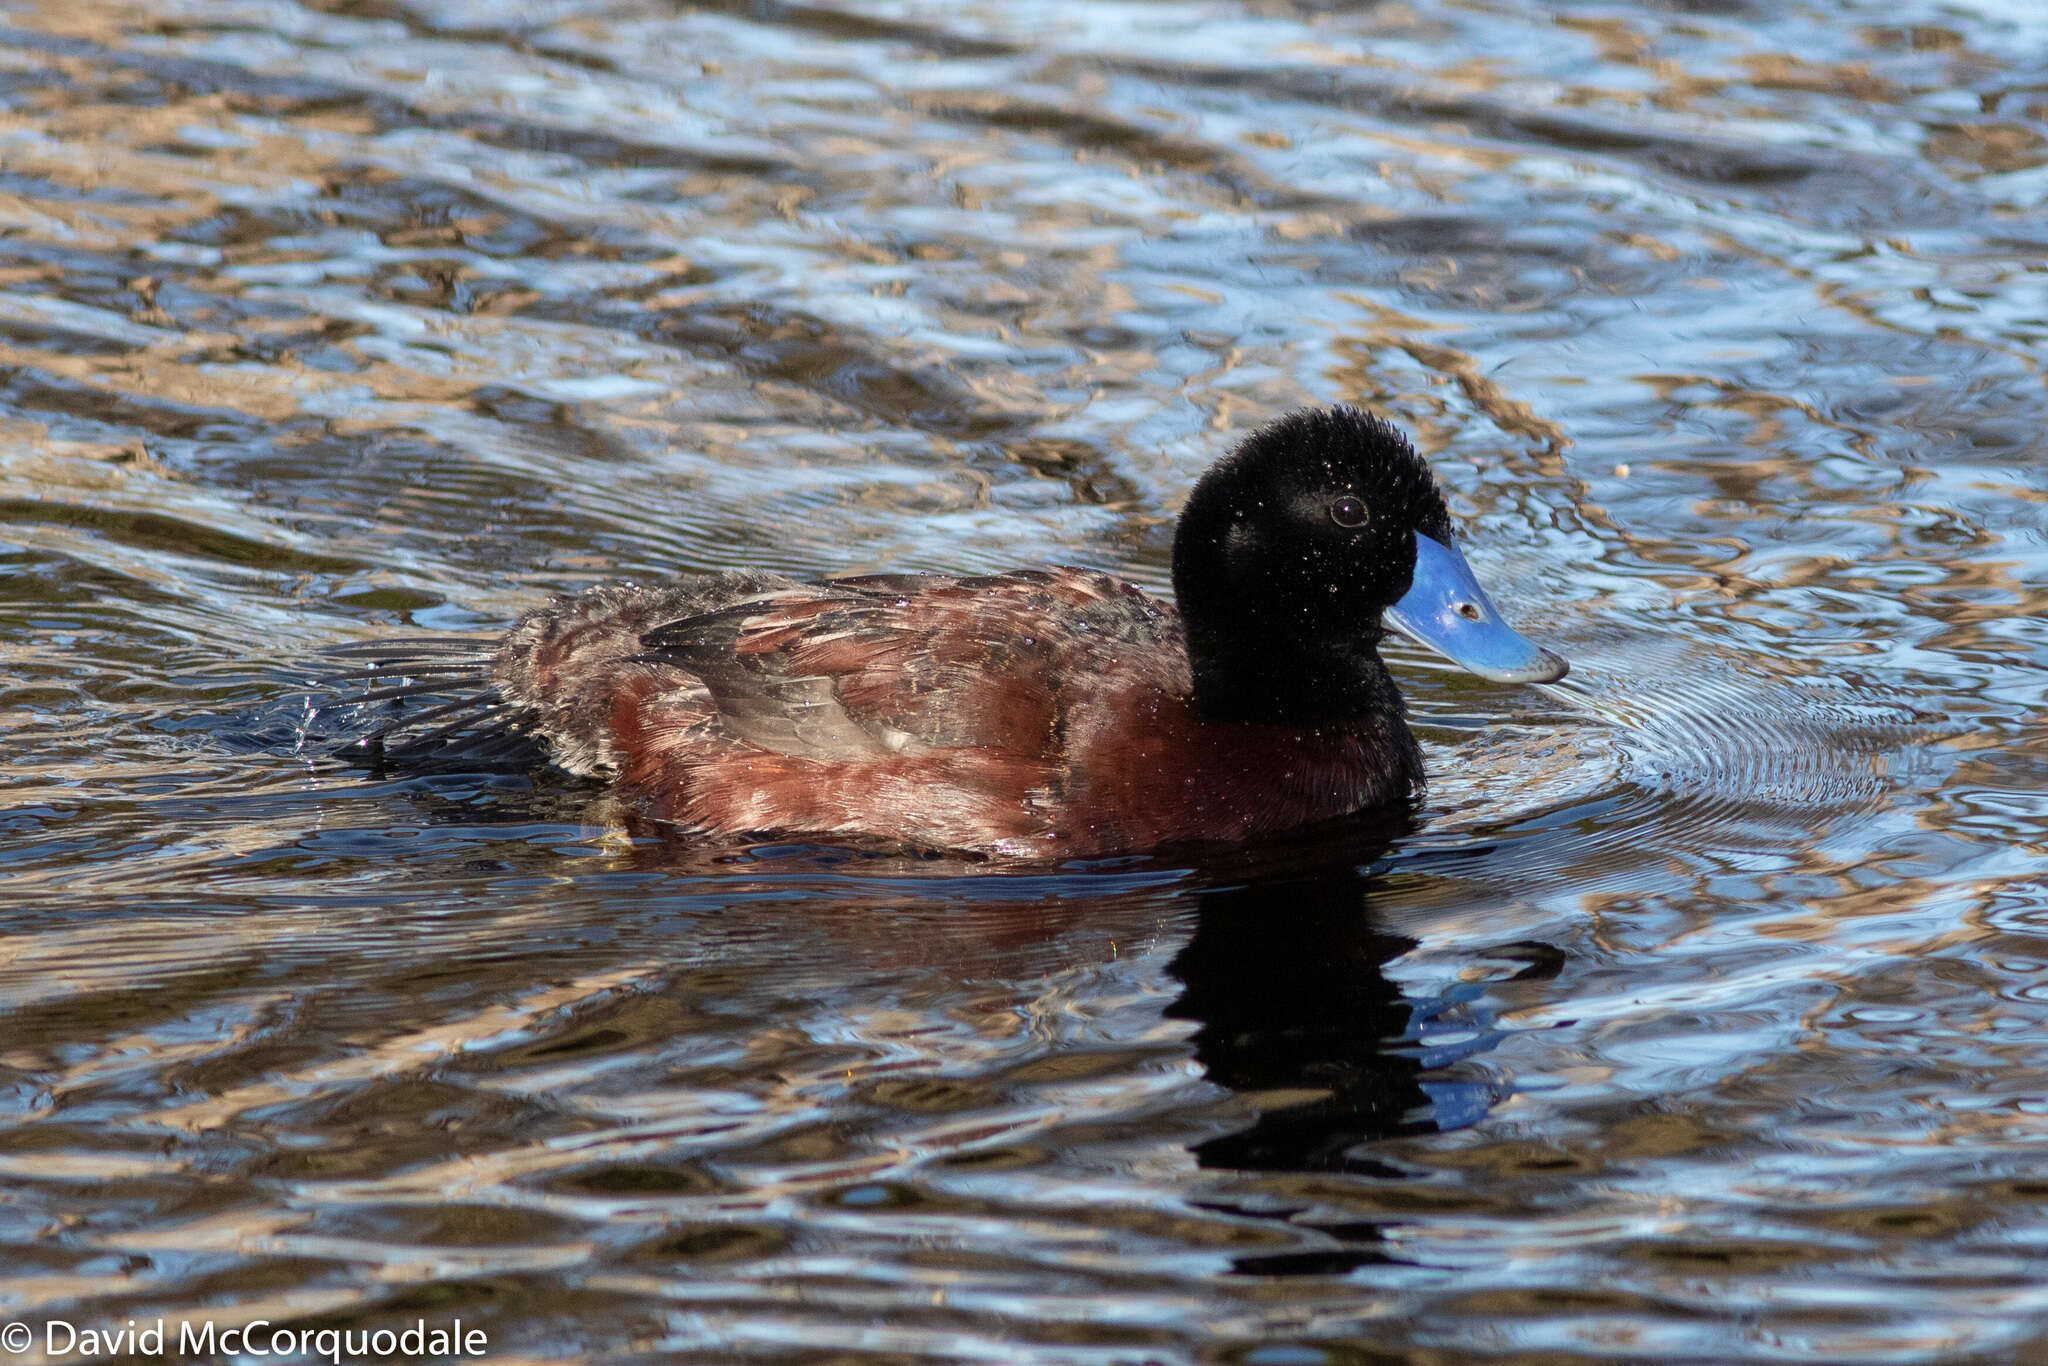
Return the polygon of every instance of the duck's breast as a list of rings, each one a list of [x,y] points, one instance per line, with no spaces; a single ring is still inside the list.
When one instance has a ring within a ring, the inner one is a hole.
[[[1060,836],[1078,852],[1153,848],[1183,842],[1241,842],[1404,801],[1422,778],[1421,758],[1413,738],[1397,718],[1374,715],[1352,723],[1304,727],[1209,722],[1201,717],[1190,694],[1133,683],[1105,688],[1099,700],[1069,717]]]

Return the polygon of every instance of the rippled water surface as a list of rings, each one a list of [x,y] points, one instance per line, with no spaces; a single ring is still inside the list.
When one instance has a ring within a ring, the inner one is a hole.
[[[0,1317],[28,1322],[482,1327],[501,1361],[1242,1363],[2048,1360],[2048,393],[2048,10],[2021,0],[1298,3],[689,3],[685,0],[12,0],[0,23]],[[1394,650],[1437,776],[1424,820],[1383,840],[1195,867],[1159,857],[1030,872],[812,847],[695,851],[633,825],[597,791],[549,775],[363,772],[303,741],[349,722],[310,681],[324,646],[408,632],[494,631],[543,596],[605,578],[747,564],[803,572],[1085,562],[1164,590],[1170,518],[1195,474],[1245,428],[1298,404],[1345,399],[1394,415],[1438,463],[1477,566],[1506,610],[1576,665],[1557,688],[1487,686]]]

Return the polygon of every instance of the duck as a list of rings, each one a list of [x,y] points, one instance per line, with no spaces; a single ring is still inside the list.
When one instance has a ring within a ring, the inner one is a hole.
[[[751,569],[693,575],[659,585],[612,581],[546,601],[485,647],[474,637],[399,638],[340,647],[369,664],[345,676],[370,681],[358,700],[407,710],[347,746],[388,761],[537,750],[566,774],[602,781],[665,829],[700,840],[805,839],[1056,860],[1136,854],[1182,845],[1243,845],[1382,809],[1412,809],[1426,789],[1425,761],[1379,647],[1392,627],[1489,681],[1544,684],[1565,676],[1567,663],[1506,625],[1460,550],[1445,498],[1429,466],[1394,424],[1339,404],[1291,412],[1254,430],[1196,480],[1174,527],[1171,603],[1098,569],[1047,566],[990,574],[875,573],[806,580]]]

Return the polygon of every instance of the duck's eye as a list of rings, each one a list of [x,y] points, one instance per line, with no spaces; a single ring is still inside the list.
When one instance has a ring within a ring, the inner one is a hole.
[[[1369,511],[1359,498],[1347,495],[1337,498],[1330,506],[1330,514],[1333,521],[1340,526],[1349,529],[1355,529],[1365,526],[1369,520]]]

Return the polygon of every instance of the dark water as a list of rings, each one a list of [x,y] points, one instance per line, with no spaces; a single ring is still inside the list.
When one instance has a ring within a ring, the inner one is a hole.
[[[2048,499],[2042,347],[2048,324],[2048,11],[2025,0],[1285,3],[703,4],[666,0],[16,0],[0,30],[0,1319],[334,1327],[480,1326],[494,1360],[1345,1364],[1400,1361],[2048,1360]],[[1170,516],[1195,473],[1241,430],[1296,403],[1369,403],[1411,426],[1452,488],[1474,561],[1508,612],[1575,662],[1558,689],[1502,688],[1398,657],[1438,778],[1421,828],[1209,868],[1141,858],[1038,874],[798,847],[706,854],[636,835],[599,793],[558,779],[352,772],[299,745],[318,648],[407,631],[492,630],[548,593],[603,577],[746,564],[801,571],[1089,562],[1163,587]]]

